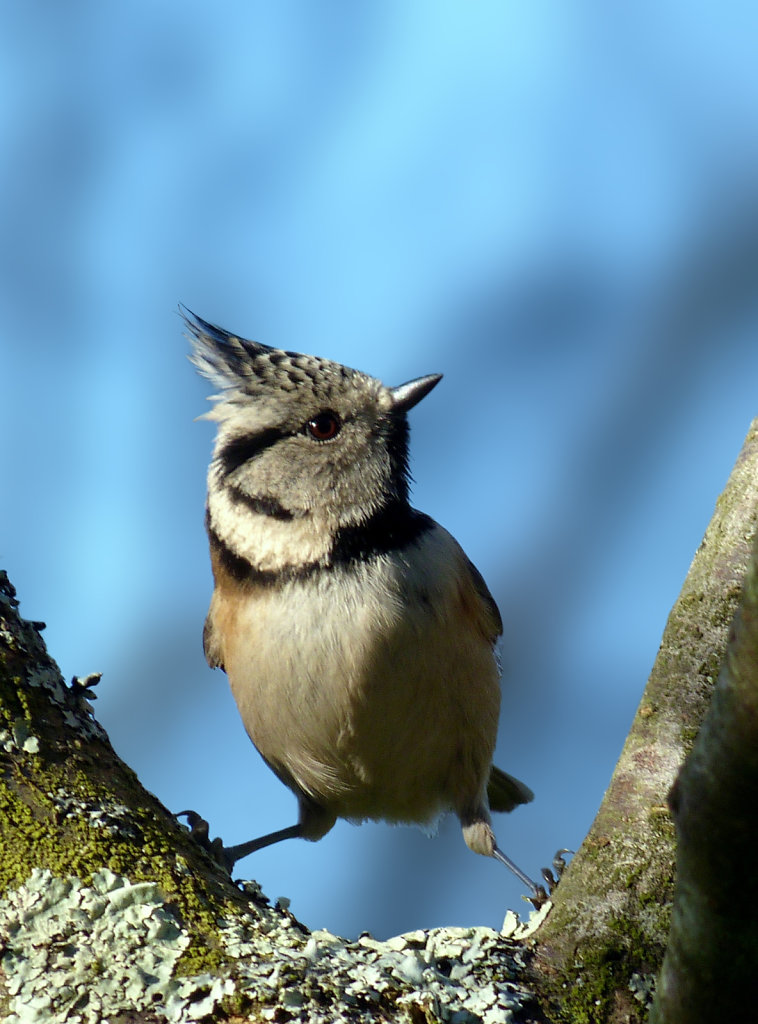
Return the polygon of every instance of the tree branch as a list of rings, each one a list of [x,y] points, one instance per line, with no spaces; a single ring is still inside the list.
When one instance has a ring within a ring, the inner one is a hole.
[[[758,520],[758,422],[754,420],[666,626],[657,659],[601,807],[586,839],[561,880],[551,915],[539,934],[535,969],[553,980],[553,1004],[587,1015],[586,1020],[633,1021],[642,1009],[640,998],[646,994],[661,963],[667,945],[674,881],[675,835],[667,804],[667,795],[703,721],[726,648],[729,629],[740,596]]]
[[[755,808],[758,791],[758,543],[754,546],[739,610],[733,625],[727,653],[705,721],[669,797],[678,835],[676,892],[669,944],[657,990],[652,1024],[704,1024],[755,1017],[758,1007],[758,875],[754,868],[758,845],[758,813]]]

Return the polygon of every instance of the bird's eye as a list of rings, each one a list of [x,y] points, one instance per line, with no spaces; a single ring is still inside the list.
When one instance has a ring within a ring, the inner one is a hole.
[[[319,413],[311,419],[305,425],[305,431],[314,439],[318,441],[327,441],[333,439],[339,432],[341,428],[341,420],[337,414],[329,410],[326,410]]]

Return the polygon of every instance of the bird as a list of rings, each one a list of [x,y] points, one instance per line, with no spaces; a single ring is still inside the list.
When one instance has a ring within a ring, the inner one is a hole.
[[[180,306],[195,367],[216,389],[205,417],[218,425],[208,473],[205,517],[214,587],[202,636],[207,664],[225,671],[246,732],[267,765],[298,798],[297,823],[242,844],[220,848],[227,869],[253,852],[289,838],[321,840],[339,819],[414,823],[430,829],[447,812],[458,816],[465,842],[473,852],[499,860],[538,898],[543,891],[497,846],[490,812],[507,812],[534,799],[530,787],[492,764],[500,709],[500,673],[496,644],[503,628],[500,612],[481,575],[449,532],[410,503],[408,413],[440,383],[441,374],[428,374],[394,387],[328,359],[275,348],[234,335]]]

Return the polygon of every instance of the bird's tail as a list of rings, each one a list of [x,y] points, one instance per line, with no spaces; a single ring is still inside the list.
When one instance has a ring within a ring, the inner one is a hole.
[[[490,809],[495,812],[510,812],[520,804],[531,802],[534,797],[533,792],[522,782],[492,764],[487,790]]]

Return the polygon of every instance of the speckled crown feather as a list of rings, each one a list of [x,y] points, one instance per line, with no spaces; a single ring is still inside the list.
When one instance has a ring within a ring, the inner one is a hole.
[[[373,390],[382,386],[380,382],[361,372],[322,358],[274,348],[236,336],[204,320],[187,309],[179,307],[194,349],[190,359],[200,372],[223,392],[218,395],[212,396],[211,400],[235,403],[278,389],[287,392],[309,388],[320,393],[349,384]]]

